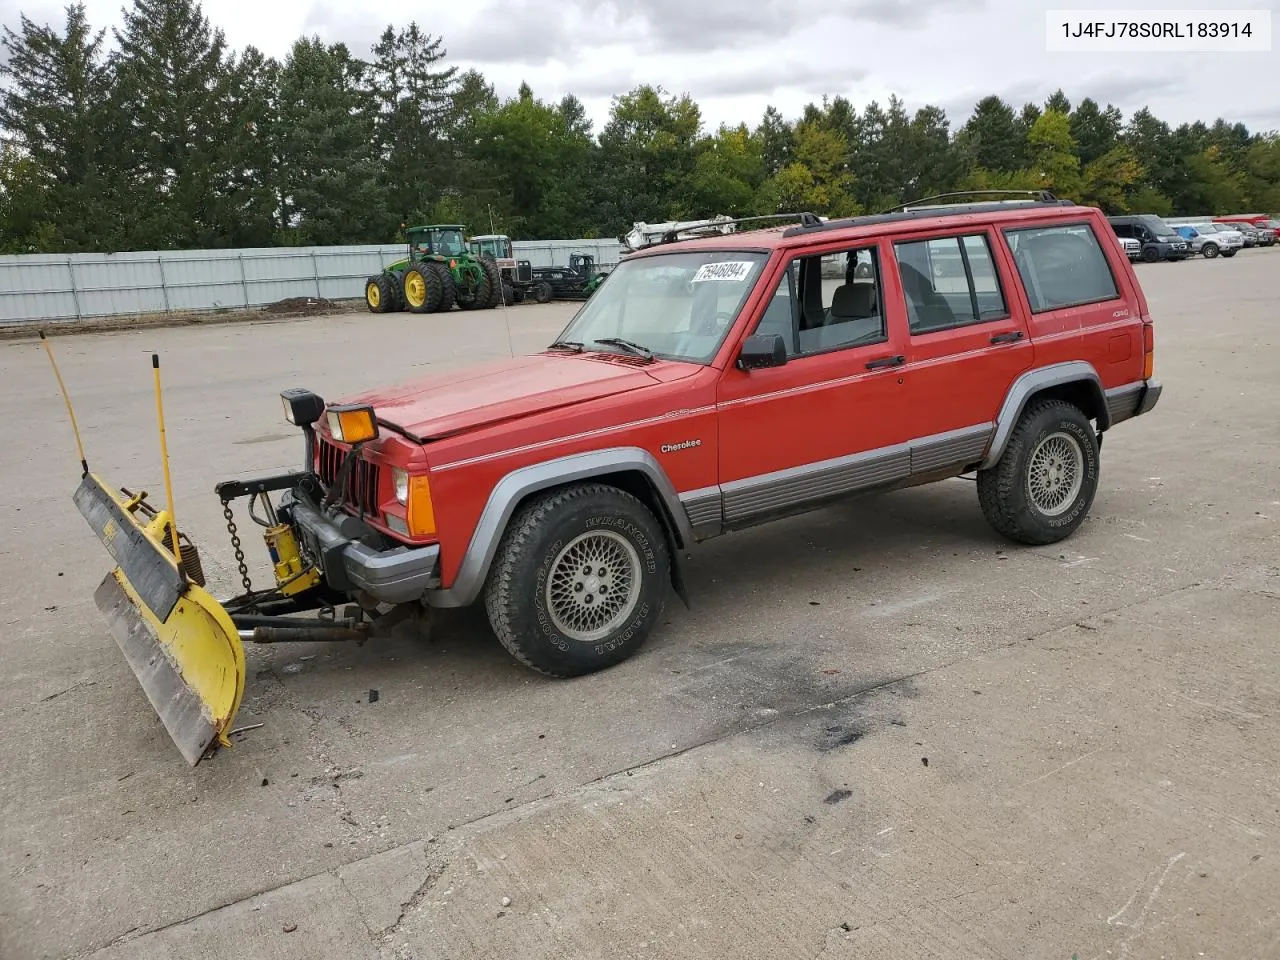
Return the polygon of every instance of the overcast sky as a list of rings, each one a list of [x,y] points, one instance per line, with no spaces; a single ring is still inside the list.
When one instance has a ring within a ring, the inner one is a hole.
[[[1280,52],[1216,54],[1090,54],[1045,52],[1045,10],[1067,7],[1117,7],[1098,0],[574,0],[474,0],[465,4],[384,4],[338,0],[206,0],[204,11],[235,48],[250,44],[281,58],[298,35],[315,34],[365,55],[394,10],[443,38],[453,64],[478,67],[503,95],[511,95],[526,80],[539,97],[554,99],[569,91],[582,99],[598,130],[607,118],[611,97],[644,82],[694,96],[710,129],[722,122],[756,122],[769,103],[791,118],[824,94],[846,96],[858,107],[896,92],[912,110],[927,103],[941,105],[958,127],[979,97],[994,92],[1014,103],[1039,102],[1060,86],[1075,103],[1086,95],[1119,106],[1127,117],[1143,104],[1172,124],[1222,116],[1260,131],[1280,129]],[[16,26],[18,10],[39,21],[61,22],[61,1],[0,0],[0,22]],[[123,0],[84,0],[92,23],[105,26],[117,23]],[[1125,7],[1167,9],[1216,8],[1204,2],[1130,0]],[[1280,0],[1229,0],[1224,7],[1269,9],[1280,10]]]

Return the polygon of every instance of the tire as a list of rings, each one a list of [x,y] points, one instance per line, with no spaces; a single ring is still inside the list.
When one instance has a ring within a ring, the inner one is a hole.
[[[1143,246],[1141,253],[1141,260],[1148,263],[1156,261],[1160,259],[1160,254],[1157,248],[1153,246]]]
[[[1218,257],[1220,250],[1216,243],[1205,243],[1203,246],[1201,251],[1204,257],[1210,259]]]
[[[1225,250],[1221,252],[1221,256],[1225,258],[1229,258],[1234,257],[1237,253],[1239,249],[1233,249],[1231,250]]]
[[[550,283],[545,280],[535,286],[534,291],[535,298],[538,303],[542,304],[549,303],[555,293]]]
[[[438,272],[435,268],[438,264],[432,262],[411,264],[403,273],[402,286],[406,308],[409,312],[421,314],[434,312],[439,308],[443,291]]]
[[[500,269],[494,259],[482,256],[479,261],[487,277],[490,293],[487,304],[487,308],[492,309],[497,307],[502,300],[503,294],[503,282]]]
[[[493,296],[492,278],[484,265],[483,260],[478,261],[481,268],[481,278],[472,297],[468,299],[464,298],[458,298],[458,306],[464,310],[490,309]]]
[[[995,531],[1012,541],[1028,545],[1045,545],[1063,540],[1076,531],[1087,515],[1096,494],[1099,474],[1099,444],[1091,422],[1078,407],[1060,400],[1049,399],[1032,402],[1020,418],[998,463],[990,469],[978,471],[977,490],[982,513]],[[1032,491],[1036,474],[1047,469],[1053,472],[1066,471],[1067,490],[1041,490],[1038,496]],[[1064,495],[1060,501],[1053,499],[1055,493]]]
[[[510,306],[516,304],[516,291],[512,284],[504,280],[501,285],[502,287],[502,301],[505,306]]]
[[[609,485],[585,483],[554,490],[527,503],[513,517],[499,547],[485,587],[485,606],[492,629],[506,650],[531,669],[556,678],[578,676],[614,666],[636,653],[663,616],[669,586],[670,558],[662,524],[638,498]],[[622,578],[629,568],[632,588],[627,594],[597,592]],[[587,576],[574,560],[575,552],[584,562],[599,557],[597,571]],[[611,618],[600,623],[601,612],[616,608]],[[602,595],[609,606],[599,606]]]
[[[456,299],[456,284],[452,274],[446,265],[437,261],[430,264],[437,276],[440,287],[440,298],[435,312],[448,312],[453,309]]]
[[[370,312],[377,313],[393,312],[398,309],[398,290],[391,277],[385,273],[368,277],[366,284],[366,304]]]

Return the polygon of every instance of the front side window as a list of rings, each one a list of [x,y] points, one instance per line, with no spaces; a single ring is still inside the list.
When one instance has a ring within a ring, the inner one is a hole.
[[[1115,299],[1119,298],[1119,292],[1105,255],[1092,229],[1081,231],[1076,227],[1055,226],[1005,230],[1005,234],[1034,313]]]
[[[758,335],[777,335],[783,338],[790,359],[839,349],[879,343],[886,339],[878,251],[873,245],[827,254],[804,256],[793,259],[775,290],[754,333]]]
[[[983,233],[895,244],[895,253],[905,297],[910,331],[915,335],[1008,317],[1008,312],[987,239]]]
[[[563,344],[580,344],[585,349],[627,353],[647,352],[662,358],[705,364],[712,360],[769,258],[766,253],[735,251],[699,251],[662,253],[621,262],[556,339]]]

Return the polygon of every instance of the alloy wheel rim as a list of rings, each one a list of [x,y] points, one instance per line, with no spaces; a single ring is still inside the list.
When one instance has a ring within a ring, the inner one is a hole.
[[[628,622],[638,603],[641,583],[641,564],[636,548],[624,537],[612,531],[599,530],[581,534],[563,547],[552,562],[544,591],[545,606],[556,629],[571,640],[592,644]]]
[[[1027,491],[1029,499],[1036,509],[1045,516],[1055,517],[1069,510],[1078,497],[1083,486],[1085,458],[1083,449],[1076,437],[1059,430],[1042,439],[1032,451],[1027,472]]]

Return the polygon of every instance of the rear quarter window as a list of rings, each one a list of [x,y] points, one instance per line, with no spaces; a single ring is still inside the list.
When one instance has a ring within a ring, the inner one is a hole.
[[[1117,299],[1121,296],[1113,273],[1092,226],[1088,224],[1008,229],[1004,232],[1033,312],[1037,313]]]

